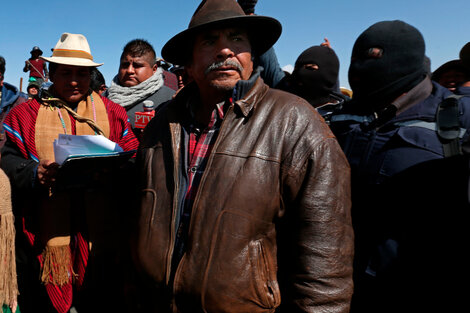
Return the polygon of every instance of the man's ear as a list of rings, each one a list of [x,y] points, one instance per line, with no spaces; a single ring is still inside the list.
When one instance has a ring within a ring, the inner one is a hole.
[[[157,62],[153,65],[152,70],[154,74],[157,70],[158,68],[158,63]]]

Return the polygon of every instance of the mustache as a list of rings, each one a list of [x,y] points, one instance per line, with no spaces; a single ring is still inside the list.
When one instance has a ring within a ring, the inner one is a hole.
[[[206,74],[206,75],[212,71],[216,70],[222,67],[226,67],[229,66],[234,67],[240,72],[241,72],[245,69],[237,62],[232,60],[226,60],[224,61],[216,62],[209,65],[205,71],[204,73]]]

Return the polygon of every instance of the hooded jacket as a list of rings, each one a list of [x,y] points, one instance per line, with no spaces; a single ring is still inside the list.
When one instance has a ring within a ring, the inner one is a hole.
[[[275,89],[271,89],[258,77],[251,89],[240,99],[234,102],[227,110],[218,137],[209,157],[192,209],[186,251],[175,269],[171,268],[175,237],[179,188],[178,181],[182,151],[181,121],[187,102],[197,90],[194,85],[187,85],[173,100],[162,107],[145,131],[137,162],[143,184],[137,231],[136,258],[141,271],[148,277],[154,290],[151,296],[157,312],[275,312],[348,312],[352,288],[353,235],[350,214],[349,166],[335,138],[318,113],[303,99]]]

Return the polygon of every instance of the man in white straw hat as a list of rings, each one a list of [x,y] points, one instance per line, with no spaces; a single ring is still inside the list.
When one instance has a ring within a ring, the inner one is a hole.
[[[108,279],[103,269],[115,269],[114,264],[101,261],[106,258],[113,260],[104,250],[116,248],[120,241],[116,234],[116,223],[119,206],[113,207],[113,200],[123,201],[112,195],[119,180],[121,172],[115,168],[110,169],[112,179],[102,173],[88,173],[99,170],[94,168],[81,168],[70,176],[56,182],[59,166],[55,161],[53,143],[59,134],[80,135],[102,135],[116,143],[126,151],[137,149],[138,142],[131,129],[126,112],[122,107],[90,90],[91,69],[103,64],[94,62],[87,39],[81,34],[63,33],[56,45],[51,57],[41,57],[49,62],[50,79],[53,83],[46,92],[16,107],[6,116],[4,125],[8,138],[2,153],[2,167],[10,178],[13,190],[18,196],[14,204],[19,229],[24,230],[18,234],[26,245],[21,247],[26,255],[32,256],[33,260],[18,269],[20,278],[20,292],[19,301],[22,312],[44,312],[55,311],[61,313],[68,312],[72,305],[84,312],[94,312],[103,301],[116,285]],[[109,283],[109,287],[95,283],[104,280]],[[70,181],[72,185],[65,185],[63,180]],[[48,297],[40,296],[45,294],[44,287]],[[92,303],[100,299],[98,304]]]
[[[262,54],[276,42],[281,33],[281,24],[276,20],[267,16],[246,15],[235,0],[204,0],[197,8],[187,29],[174,36],[163,46],[162,57],[170,63],[183,65],[193,80],[178,93],[173,100],[163,105],[144,131],[137,159],[142,190],[137,231],[136,262],[149,282],[145,297],[149,304],[148,312],[323,312],[348,313],[352,292],[353,233],[350,214],[349,165],[338,143],[320,115],[304,100],[291,94],[267,87],[260,77],[260,69],[253,66],[253,57]]]

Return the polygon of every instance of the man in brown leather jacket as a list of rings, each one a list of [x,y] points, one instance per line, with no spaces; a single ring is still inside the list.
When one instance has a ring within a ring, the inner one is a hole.
[[[206,0],[199,5],[187,29],[170,39],[162,49],[162,57],[171,63],[184,65],[193,81],[185,86],[172,101],[161,107],[145,131],[138,157],[142,193],[136,238],[136,260],[141,272],[149,283],[144,293],[148,295],[147,312],[348,312],[352,290],[353,235],[350,214],[350,169],[338,143],[318,113],[303,99],[287,93],[269,88],[259,77],[259,70],[254,68],[252,58],[270,48],[280,36],[281,26],[277,20],[262,16],[246,16],[235,0]]]

